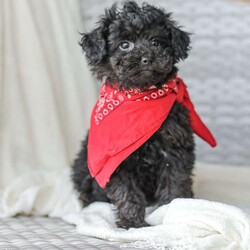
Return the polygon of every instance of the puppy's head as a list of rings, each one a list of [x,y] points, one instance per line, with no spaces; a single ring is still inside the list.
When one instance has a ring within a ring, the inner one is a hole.
[[[141,88],[153,85],[159,85],[168,80],[176,74],[177,69],[174,65],[179,61],[187,58],[190,43],[189,34],[181,30],[171,19],[170,14],[165,13],[164,11],[153,6],[144,3],[141,8],[134,1],[124,2],[122,9],[118,9],[114,4],[100,20],[96,29],[89,33],[84,34],[80,43],[85,53],[93,72],[96,73],[99,79],[107,76],[107,81],[111,84],[115,82],[121,88],[137,87]]]

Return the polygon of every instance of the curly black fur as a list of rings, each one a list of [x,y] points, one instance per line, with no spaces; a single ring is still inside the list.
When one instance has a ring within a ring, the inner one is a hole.
[[[195,159],[193,133],[190,123],[187,109],[176,101],[168,117],[157,132],[145,143],[122,163],[113,174],[105,189],[101,189],[89,173],[87,163],[87,138],[83,143],[82,148],[73,166],[72,178],[76,189],[79,193],[84,206],[94,201],[109,201],[117,206],[118,216],[117,224],[121,227],[125,228],[145,226],[144,218],[146,206],[154,204],[160,205],[165,204],[178,197],[192,197],[192,171]],[[100,20],[99,26],[90,33],[84,34],[80,43],[85,53],[92,70],[99,79],[106,77],[106,81],[112,86],[115,81],[120,88],[138,87],[142,88],[154,85],[161,87],[161,85],[175,76],[177,72],[176,63],[181,60],[185,59],[188,55],[190,41],[188,33],[181,30],[171,19],[171,15],[156,7],[146,4],[140,7],[134,2],[124,2],[122,9],[118,9],[115,4]]]

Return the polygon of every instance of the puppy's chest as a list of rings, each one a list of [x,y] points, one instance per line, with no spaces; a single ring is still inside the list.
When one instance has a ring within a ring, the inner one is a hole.
[[[173,107],[169,115],[160,128],[155,134],[138,149],[129,157],[125,160],[127,168],[138,173],[138,174],[142,173],[147,178],[154,178],[154,174],[157,170],[162,165],[166,166],[166,162],[171,158],[175,156],[177,151],[180,152],[180,151],[184,152],[192,150],[194,148],[193,133],[189,120],[188,110],[180,103],[176,102]]]
[[[189,147],[192,140],[193,142],[193,133],[192,128],[190,122],[188,111],[180,102],[176,102],[173,107],[165,121],[163,123],[159,130],[155,132],[155,133],[145,144],[141,146],[138,150],[147,151],[146,155],[151,156],[155,154],[156,157],[159,157],[161,155],[166,158],[169,152],[178,148],[184,149]]]

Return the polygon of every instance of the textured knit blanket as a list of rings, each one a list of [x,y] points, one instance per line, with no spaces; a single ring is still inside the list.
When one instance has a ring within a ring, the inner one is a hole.
[[[228,249],[233,250],[240,249],[245,250],[250,249],[250,219],[247,213],[237,207],[218,202],[211,201],[200,199],[176,199],[169,204],[156,208],[148,208],[146,220],[151,226],[149,227],[136,229],[132,228],[128,230],[117,228],[115,224],[115,208],[111,205],[107,203],[99,202],[94,203],[83,209],[77,199],[77,195],[73,190],[70,178],[70,172],[67,168],[63,173],[53,172],[35,172],[21,176],[15,180],[8,187],[1,191],[0,196],[0,217],[7,217],[14,216],[18,214],[35,215],[48,215],[52,217],[60,217],[65,221],[76,226],[77,231],[82,234],[112,241],[116,241],[123,242],[123,247],[136,247],[144,249],[148,247],[158,249],[188,249],[192,250],[209,249]]]

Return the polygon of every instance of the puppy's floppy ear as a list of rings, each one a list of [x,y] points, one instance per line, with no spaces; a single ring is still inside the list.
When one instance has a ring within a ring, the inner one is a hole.
[[[86,55],[88,61],[90,65],[95,65],[101,62],[107,52],[106,49],[106,42],[103,29],[101,26],[91,31],[93,32],[83,34],[83,36],[80,42],[79,43]]]
[[[104,59],[108,52],[107,49],[107,40],[109,29],[109,25],[114,18],[115,18],[116,8],[117,8],[115,3],[111,8],[112,9],[106,10],[106,15],[102,17],[99,22],[99,26],[89,33],[84,33],[82,34],[83,36],[79,44],[82,48],[86,55],[88,61],[90,65],[96,65],[98,64]]]
[[[181,60],[183,60],[188,56],[188,52],[190,48],[190,33],[188,33],[173,25],[171,28],[171,39],[174,55],[175,62],[177,62]]]

